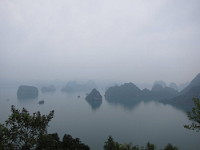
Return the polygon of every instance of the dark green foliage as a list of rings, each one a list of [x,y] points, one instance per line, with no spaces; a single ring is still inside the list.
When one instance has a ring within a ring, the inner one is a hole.
[[[111,137],[113,136],[109,136],[106,142],[105,141],[104,150],[139,150],[138,146],[134,146],[130,143],[128,144],[124,143],[126,144],[121,144],[117,142],[115,142],[113,138]]]
[[[0,150],[30,150],[34,149],[39,150],[90,150],[89,146],[84,144],[77,138],[73,139],[71,135],[64,135],[62,143],[61,141],[60,141],[57,133],[51,134],[47,134],[47,128],[48,124],[51,120],[53,118],[54,112],[55,111],[51,111],[48,115],[41,115],[40,112],[33,113],[32,116],[24,107],[21,111],[16,109],[13,105],[11,108],[12,113],[9,117],[8,120],[5,121],[5,125],[1,124],[0,125]]]
[[[139,146],[135,145],[137,146],[133,146],[132,143],[127,144],[125,143],[126,144],[121,144],[115,141],[114,140],[112,137],[113,136],[109,136],[107,140],[104,145],[104,150],[156,150],[156,146],[155,145],[148,142],[144,148],[143,145],[140,149]],[[169,144],[163,149],[166,150],[178,150],[178,148],[170,144]]]
[[[23,85],[19,87],[17,91],[17,95],[18,99],[25,99],[34,98],[38,97],[38,88],[37,88],[33,86],[32,86]]]
[[[166,150],[178,150],[178,148],[170,144],[169,144],[163,149]]]
[[[3,141],[2,143],[3,139],[3,127],[0,123],[0,150],[3,150]]]
[[[0,124],[0,150],[33,150],[31,149],[40,150],[90,150],[90,147],[81,142],[79,138],[73,138],[71,135],[65,134],[61,142],[57,133],[51,134],[47,134],[47,127],[49,122],[53,117],[55,111],[51,111],[48,115],[41,115],[40,112],[33,113],[32,116],[24,107],[21,111],[16,109],[13,105],[11,108],[12,113],[6,121],[5,124]],[[104,150],[156,150],[155,145],[148,142],[145,148],[143,147],[139,148],[138,146],[133,146],[131,143],[127,144],[121,144],[116,142],[110,135],[104,145]],[[199,115],[200,102],[199,99],[194,99],[195,104],[196,104],[198,109],[194,109],[194,113]],[[163,150],[178,150],[178,148],[170,144],[168,144]],[[199,131],[199,125],[198,128]]]
[[[38,145],[36,149],[37,150],[42,150],[40,149],[49,150],[90,150],[89,146],[82,143],[79,138],[74,138],[70,135],[65,134],[62,141],[60,141],[57,133],[53,133],[55,134],[50,134],[41,136],[39,139]]]
[[[53,133],[55,134],[42,135],[39,139],[38,145],[36,149],[37,150],[45,149],[46,150],[50,150],[54,149],[52,150],[57,150],[61,149],[61,143],[60,141],[57,133]]]
[[[113,138],[111,137],[113,136],[109,136],[106,142],[105,141],[104,150],[118,150],[119,148],[119,143],[115,142]]]
[[[128,143],[130,144],[120,144],[119,149],[120,150],[139,150],[139,147],[137,146],[133,146],[132,143]]]
[[[1,139],[1,144],[3,149],[11,149],[9,150],[16,149],[24,149],[28,150],[34,148],[36,148],[36,146],[39,140],[40,136],[47,134],[47,128],[49,121],[53,118],[54,112],[55,111],[51,111],[48,115],[41,115],[40,112],[33,113],[33,115],[29,114],[29,112],[24,108],[23,107],[22,111],[18,110],[13,106],[11,108],[12,113],[9,117],[8,120],[5,121],[5,125],[1,125],[0,129]]]
[[[146,149],[149,150],[155,150],[155,145],[148,142],[146,146]]]
[[[192,108],[192,112],[188,112],[188,116],[189,120],[193,121],[191,125],[185,125],[184,127],[188,129],[195,130],[198,132],[200,131],[200,99],[198,98],[193,98],[193,99],[195,106],[196,107]]]
[[[63,138],[62,145],[63,150],[90,150],[89,146],[82,143],[79,138],[75,138],[75,139],[70,135],[65,134]]]

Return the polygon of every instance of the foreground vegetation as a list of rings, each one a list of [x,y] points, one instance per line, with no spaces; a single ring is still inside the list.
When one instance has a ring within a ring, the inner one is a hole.
[[[30,150],[34,149],[39,150],[88,150],[90,149],[88,145],[83,144],[80,140],[81,139],[75,138],[75,139],[70,135],[65,134],[61,142],[60,140],[57,133],[53,134],[48,134],[47,131],[47,127],[54,115],[54,111],[52,111],[47,115],[41,115],[40,112],[33,113],[32,116],[24,107],[21,111],[16,109],[13,105],[11,109],[12,114],[9,116],[8,120],[5,121],[5,124],[0,124],[0,150]]]
[[[121,144],[115,141],[114,140],[112,137],[113,136],[109,136],[106,142],[105,141],[104,150],[156,150],[156,146],[155,145],[148,142],[144,148],[143,146],[139,147],[138,145],[133,146],[135,145],[132,145],[132,143],[125,144]],[[164,150],[178,150],[178,148],[170,144],[169,144],[165,146]]]
[[[5,122],[5,124],[0,124],[0,150],[33,150],[31,149],[41,150],[90,150],[89,146],[81,142],[79,138],[73,138],[71,135],[65,134],[61,141],[57,133],[51,134],[47,134],[47,127],[54,115],[54,111],[52,111],[47,115],[41,115],[40,112],[33,113],[32,116],[24,107],[21,111],[12,106],[11,109],[12,114],[9,117]],[[104,145],[104,150],[156,150],[156,146],[154,144],[148,143],[144,147],[140,147],[136,145],[135,146],[130,143],[128,144],[121,144],[116,142],[110,135]],[[184,127],[188,129],[194,130],[198,132],[200,129],[200,99],[193,99],[195,106],[192,110],[193,111],[188,113],[188,118],[192,121],[192,125],[185,125]],[[163,150],[178,150],[178,148],[168,143]]]
[[[190,121],[191,119],[192,123],[193,124],[187,125],[184,126],[184,127],[191,130],[196,130],[194,131],[199,132],[200,130],[200,99],[198,98],[193,98],[193,99],[195,106],[196,107],[193,107],[191,112],[188,112],[188,117]]]

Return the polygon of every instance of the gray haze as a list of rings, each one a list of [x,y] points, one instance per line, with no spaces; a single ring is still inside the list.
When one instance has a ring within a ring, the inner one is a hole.
[[[7,0],[0,0],[0,79],[35,80],[54,80],[59,79],[66,80],[83,79],[114,80],[138,82],[153,82],[156,80],[163,80],[167,82],[174,82],[179,83],[189,81],[200,71],[200,0],[107,0]]]

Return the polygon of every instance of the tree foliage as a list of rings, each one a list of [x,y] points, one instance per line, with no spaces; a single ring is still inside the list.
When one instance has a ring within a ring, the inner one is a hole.
[[[146,146],[146,149],[149,150],[155,150],[155,145],[148,142]]]
[[[36,150],[43,150],[41,149],[48,150],[53,150],[51,149],[56,150],[60,150],[61,148],[61,143],[57,133],[52,134],[44,135],[40,136]]]
[[[5,122],[5,124],[0,124],[0,150],[33,150],[31,149],[38,150],[90,150],[89,146],[82,143],[79,138],[74,138],[70,135],[65,134],[62,141],[61,142],[57,133],[52,134],[48,134],[47,132],[47,128],[48,124],[51,120],[53,118],[54,112],[55,111],[51,111],[48,115],[41,115],[39,111],[31,115],[24,107],[21,111],[16,109],[14,106],[11,106],[11,110],[12,114],[9,117]]]
[[[144,148],[143,146],[139,148],[139,146],[137,145],[133,146],[135,145],[132,145],[132,143],[127,144],[125,143],[126,144],[121,144],[115,141],[112,137],[113,136],[109,136],[107,140],[104,145],[104,150],[156,150],[156,146],[155,145],[148,142]],[[178,148],[170,144],[169,144],[165,146],[164,150],[178,150]]]
[[[196,106],[192,108],[192,112],[188,112],[188,116],[189,120],[190,120],[193,122],[189,125],[185,125],[184,127],[188,129],[194,130],[198,132],[200,131],[200,99],[198,98],[193,98],[193,100],[195,105]]]
[[[105,141],[104,150],[118,150],[119,148],[119,143],[114,141],[115,140],[111,137],[113,136],[109,136],[106,142]]]
[[[33,113],[32,116],[24,107],[21,111],[16,109],[14,106],[11,106],[11,110],[12,114],[9,117],[5,122],[5,124],[0,124],[0,150],[33,150],[31,149],[40,150],[53,150],[51,149],[58,150],[90,150],[90,147],[81,142],[79,138],[73,138],[71,135],[65,134],[61,142],[57,133],[51,134],[47,134],[47,127],[49,123],[53,117],[55,111],[51,111],[48,115],[41,115],[40,112]],[[155,145],[148,142],[145,147],[134,146],[130,143],[121,144],[117,142],[110,135],[104,145],[104,150],[154,150],[156,149]],[[178,148],[170,144],[168,144],[163,150],[178,150]],[[199,113],[199,109],[195,108],[193,112],[195,114]],[[199,100],[194,102],[200,109]],[[196,120],[197,117],[192,117]]]
[[[48,124],[53,117],[55,111],[51,111],[48,115],[41,115],[39,111],[31,115],[24,107],[21,111],[15,108],[15,106],[11,106],[11,110],[12,114],[9,117],[5,122],[5,124],[2,124],[0,127],[1,141],[1,145],[3,149],[11,149],[9,150],[16,149],[25,150],[32,149],[36,148],[36,146],[39,140],[40,136],[48,134],[47,133],[47,128]]]
[[[82,143],[79,138],[75,138],[75,139],[70,135],[65,134],[62,141],[62,146],[63,150],[90,150],[89,146]]]
[[[169,144],[163,149],[166,150],[178,150],[178,148],[170,144]]]

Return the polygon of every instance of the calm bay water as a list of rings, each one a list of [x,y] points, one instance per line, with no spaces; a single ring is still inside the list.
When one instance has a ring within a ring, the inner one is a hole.
[[[61,138],[65,133],[70,134],[74,137],[80,138],[82,142],[89,145],[92,150],[103,150],[103,146],[109,135],[112,135],[115,140],[121,143],[127,142],[131,142],[135,145],[143,146],[148,142],[156,144],[157,148],[162,148],[169,143],[179,147],[182,150],[200,150],[200,134],[183,128],[183,124],[189,124],[188,118],[184,112],[169,105],[165,105],[157,102],[142,102],[129,106],[110,103],[103,99],[102,103],[90,103],[85,100],[86,93],[77,93],[69,94],[58,91],[51,93],[40,93],[38,99],[30,100],[18,100],[16,95],[17,87],[13,88],[0,88],[0,122],[3,123],[7,118],[10,113],[10,106],[15,105],[19,109],[24,107],[31,112],[40,111],[45,114],[48,114],[50,110],[55,110],[55,115],[50,124],[48,129],[49,133],[57,132]],[[44,105],[39,105],[38,102],[40,99],[45,101]],[[80,94],[80,98],[76,97]],[[103,96],[104,92],[101,93]]]

